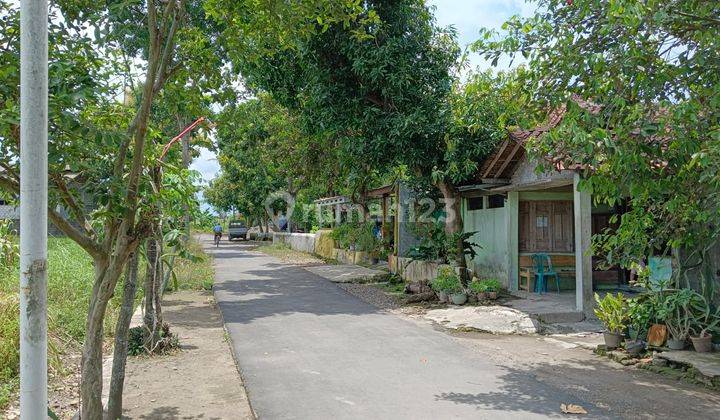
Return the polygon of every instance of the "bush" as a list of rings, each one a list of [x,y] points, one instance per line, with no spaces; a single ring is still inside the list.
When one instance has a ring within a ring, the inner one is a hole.
[[[452,268],[448,267],[441,267],[438,272],[438,276],[431,282],[431,288],[437,292],[453,293],[462,291],[462,284],[458,276]]]
[[[468,286],[470,290],[476,293],[491,292],[496,292],[500,290],[502,286],[499,280],[495,279],[488,279],[480,280],[474,279]]]
[[[477,255],[476,248],[481,248],[477,243],[470,242],[470,238],[478,232],[459,232],[449,235],[445,232],[445,227],[443,223],[437,222],[426,224],[416,224],[414,233],[420,238],[420,245],[411,248],[406,255],[414,260],[429,261],[441,261],[447,263],[455,260],[455,256],[460,253],[473,260]],[[458,244],[462,241],[462,249],[458,249]]]
[[[349,249],[353,246],[356,251],[375,252],[378,248],[380,243],[374,233],[374,222],[369,221],[361,223],[348,223],[342,224],[334,229],[330,235],[336,241],[336,246],[340,249]]]

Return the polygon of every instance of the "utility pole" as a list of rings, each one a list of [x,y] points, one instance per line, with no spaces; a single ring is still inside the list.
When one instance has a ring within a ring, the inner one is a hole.
[[[47,223],[48,201],[47,187],[48,95],[48,0],[21,0],[20,19],[21,50],[20,123],[21,150],[20,155],[20,362],[20,415],[23,420],[47,419]]]

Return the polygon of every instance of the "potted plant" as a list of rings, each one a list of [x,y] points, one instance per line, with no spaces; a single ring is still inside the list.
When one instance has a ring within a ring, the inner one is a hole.
[[[475,277],[473,277],[472,281],[468,284],[468,288],[471,293],[475,295],[478,301],[482,301],[486,299],[485,289],[483,285],[481,284],[480,280]]]
[[[690,335],[690,339],[696,352],[703,353],[712,351],[712,334],[710,333],[720,322],[720,308],[713,311],[711,305],[705,297],[697,293],[693,293],[696,297],[693,301],[693,317],[691,330],[694,335]]]
[[[498,293],[501,287],[501,284],[499,280],[492,278],[488,279],[485,279],[480,282],[483,289],[486,294],[488,299],[493,300],[497,300]]]
[[[440,302],[453,301],[453,303],[460,302],[455,304],[464,304],[467,299],[467,296],[464,292],[459,278],[452,268],[446,266],[440,268],[438,271],[438,275],[431,285],[431,286],[436,292],[440,301]]]
[[[652,314],[652,309],[649,300],[640,297],[628,300],[628,323],[629,321],[628,332],[629,338],[625,343],[625,347],[628,352],[633,355],[637,355],[645,349],[646,345],[644,339],[647,335],[648,330]]]
[[[604,336],[605,344],[608,349],[614,349],[619,347],[623,336],[623,332],[627,326],[627,302],[621,292],[616,295],[608,293],[601,299],[597,293],[595,293],[595,300],[597,304],[594,312],[597,317],[604,325],[606,329]]]
[[[671,350],[681,350],[685,348],[685,343],[688,337],[691,327],[693,319],[692,306],[698,295],[693,291],[689,289],[678,289],[669,291],[665,296],[660,307],[658,309],[658,317],[664,320],[669,334],[667,345]]]
[[[634,263],[633,267],[637,272],[638,278],[635,284],[644,288],[647,291],[637,298],[637,301],[641,303],[647,311],[648,319],[647,344],[650,346],[659,347],[664,345],[668,336],[668,331],[663,319],[659,315],[659,308],[663,307],[669,280],[655,281],[650,281],[650,269],[646,266],[640,266]]]

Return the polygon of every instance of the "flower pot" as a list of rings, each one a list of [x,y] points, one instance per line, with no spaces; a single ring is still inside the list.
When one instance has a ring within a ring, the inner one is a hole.
[[[476,294],[478,301],[483,301],[487,299],[487,295],[486,292],[479,292]]]
[[[690,339],[696,352],[701,353],[711,352],[713,347],[712,344],[712,334],[705,334],[704,336],[698,337],[691,336]]]
[[[462,305],[466,303],[467,301],[467,294],[463,293],[455,293],[451,295],[450,296],[451,300],[453,304],[458,305]]]
[[[487,295],[488,299],[492,300],[496,300],[498,295],[498,292],[496,291],[490,291],[486,293],[488,294]]]
[[[620,346],[622,339],[622,335],[620,334],[608,331],[605,331],[603,334],[606,348],[610,350],[618,348]]]
[[[672,350],[683,350],[685,347],[685,340],[677,340],[670,338],[667,341],[667,347],[671,349]]]
[[[446,292],[444,291],[440,291],[436,293],[438,294],[437,295],[440,303],[446,303],[448,300],[448,296]]]

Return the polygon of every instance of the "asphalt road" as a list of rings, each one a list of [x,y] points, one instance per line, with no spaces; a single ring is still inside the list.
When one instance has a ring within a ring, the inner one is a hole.
[[[216,277],[215,292],[248,393],[252,407],[260,419],[362,419],[535,418],[560,417],[560,403],[579,404],[589,411],[593,418],[613,417],[607,410],[564,390],[539,380],[530,372],[501,365],[486,354],[476,351],[443,332],[382,311],[348,294],[326,280],[299,267],[282,264],[276,259],[248,250],[246,245],[224,241],[220,248],[208,248],[215,258]]]

